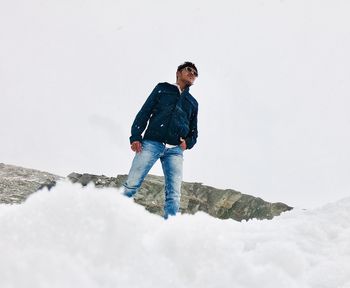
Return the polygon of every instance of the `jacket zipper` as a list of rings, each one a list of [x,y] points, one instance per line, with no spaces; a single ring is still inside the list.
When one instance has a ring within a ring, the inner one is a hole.
[[[167,130],[165,144],[167,143],[169,136],[169,127],[171,123],[174,116],[174,112],[177,106],[181,99],[183,93],[180,93],[180,92],[177,88],[178,92],[177,90],[178,95],[177,98],[178,98],[171,112],[170,119],[167,126]]]

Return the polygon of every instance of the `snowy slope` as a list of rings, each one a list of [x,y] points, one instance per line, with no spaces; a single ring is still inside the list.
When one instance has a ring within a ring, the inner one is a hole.
[[[350,236],[350,198],[309,211],[295,209],[269,221],[252,221],[239,223],[231,220],[222,221],[201,213],[194,215],[181,215],[166,221],[159,217],[149,213],[114,189],[95,189],[92,185],[82,189],[80,185],[62,182],[50,191],[45,190],[34,194],[22,205],[0,205],[0,287],[7,287],[149,287],[318,287],[350,287],[350,249],[348,244]]]

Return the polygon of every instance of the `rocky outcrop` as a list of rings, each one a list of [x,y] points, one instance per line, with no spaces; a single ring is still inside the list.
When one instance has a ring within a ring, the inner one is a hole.
[[[239,221],[253,219],[271,219],[285,211],[293,209],[284,203],[270,203],[258,198],[230,189],[223,190],[204,185],[200,183],[183,182],[180,209],[180,213],[185,213],[194,214],[199,211],[205,212],[216,218],[225,219],[233,219]],[[143,205],[149,211],[159,215],[163,215],[164,195],[163,187],[164,183],[163,177],[151,175],[148,175],[139,191],[134,199],[136,203]],[[127,175],[119,175],[116,177],[110,177],[85,174],[72,173],[67,177],[73,182],[78,182],[84,185],[93,182],[98,187],[121,187],[126,179]]]
[[[29,169],[11,165],[6,165],[0,162],[0,203],[12,204],[13,203],[20,203],[24,201],[29,195],[45,187],[50,188],[54,186],[58,180],[62,179],[64,178],[53,174],[32,169]]]
[[[194,214],[199,211],[205,212],[216,218],[225,219],[233,219],[239,221],[253,219],[271,219],[285,211],[293,209],[284,203],[270,203],[258,198],[230,189],[223,190],[204,185],[200,183],[183,182],[182,189],[180,212],[185,213]],[[44,187],[50,188],[55,185],[57,181],[65,178],[63,177],[36,170],[19,167],[11,165],[0,164],[0,203],[5,203],[10,204],[23,202],[30,194],[35,192]],[[148,211],[163,216],[164,193],[163,189],[164,181],[163,177],[148,174],[140,190],[134,199],[136,203],[144,206]],[[98,188],[109,187],[113,187],[120,188],[126,179],[127,175],[119,175],[116,177],[109,177],[102,175],[97,175],[72,173],[66,177],[74,183],[80,183],[84,186],[92,182]]]

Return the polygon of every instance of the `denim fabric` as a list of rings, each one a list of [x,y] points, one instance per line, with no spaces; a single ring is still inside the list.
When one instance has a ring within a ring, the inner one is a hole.
[[[142,151],[136,154],[133,160],[131,168],[129,172],[127,181],[124,184],[124,196],[132,197],[136,194],[147,174],[157,160],[160,159],[161,162],[165,180],[165,195],[164,214],[164,218],[167,219],[169,215],[176,215],[179,209],[180,205],[181,188],[183,165],[183,151],[179,145],[171,148],[166,148],[164,144],[160,142],[148,140],[144,140],[142,143]]]

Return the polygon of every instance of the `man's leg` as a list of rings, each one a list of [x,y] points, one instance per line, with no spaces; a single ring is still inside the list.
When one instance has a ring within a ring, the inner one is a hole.
[[[181,188],[183,168],[183,151],[178,145],[177,147],[165,149],[164,155],[160,158],[161,160],[163,170],[165,179],[165,197],[164,214],[164,218],[167,219],[169,215],[175,215],[178,211],[180,206]]]
[[[163,150],[163,144],[158,142],[145,140],[142,144],[142,150],[140,153],[136,153],[134,158],[132,164],[131,168],[129,172],[127,181],[123,184],[124,188],[124,195],[131,197],[135,194],[140,187],[144,179],[154,164],[159,158],[160,154]]]

